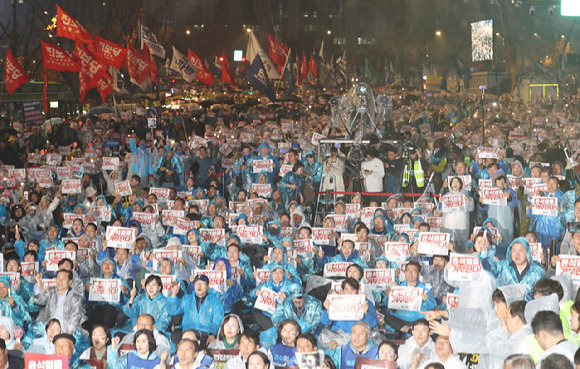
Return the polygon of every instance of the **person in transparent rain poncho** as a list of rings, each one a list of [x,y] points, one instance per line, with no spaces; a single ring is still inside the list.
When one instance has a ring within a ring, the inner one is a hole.
[[[474,208],[474,201],[463,188],[463,181],[458,177],[453,177],[450,182],[450,191],[443,197],[439,203],[439,207],[443,214],[441,225],[441,232],[450,233],[450,241],[456,248],[460,252],[464,252],[466,244],[469,238],[470,229],[470,214]],[[461,197],[463,201],[460,205],[455,200]]]

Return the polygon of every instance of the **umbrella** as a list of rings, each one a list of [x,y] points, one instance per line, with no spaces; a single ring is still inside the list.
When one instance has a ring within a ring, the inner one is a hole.
[[[215,100],[204,100],[200,102],[199,101],[199,105],[203,107],[205,109],[207,109],[213,105],[217,104]]]
[[[110,107],[103,105],[101,106],[94,107],[89,110],[89,114],[96,115],[112,113],[116,113],[115,110]]]
[[[248,106],[254,106],[258,104],[259,103],[257,99],[252,98],[245,100],[245,104]]]

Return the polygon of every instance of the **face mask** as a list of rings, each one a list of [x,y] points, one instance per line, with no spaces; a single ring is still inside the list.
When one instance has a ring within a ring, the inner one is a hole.
[[[280,229],[276,227],[269,227],[269,233],[273,235],[277,235],[279,233]]]
[[[146,145],[144,144],[140,144],[140,146],[139,147],[144,150],[146,149]]]
[[[182,152],[178,152],[175,154],[179,157],[180,157],[184,154]]]

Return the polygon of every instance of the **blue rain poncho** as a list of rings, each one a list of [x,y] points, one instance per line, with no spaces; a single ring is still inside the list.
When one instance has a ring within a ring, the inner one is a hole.
[[[517,284],[522,284],[526,289],[525,297],[526,301],[530,301],[534,299],[533,290],[534,286],[538,281],[546,276],[545,270],[535,261],[533,261],[528,241],[523,237],[519,237],[511,243],[507,250],[506,259],[501,261],[486,255],[479,254],[479,257],[482,262],[482,266],[490,265],[490,271],[497,279],[496,288],[503,286]],[[512,246],[518,242],[524,246],[526,251],[527,265],[521,273],[518,273],[518,268],[512,260]]]
[[[565,231],[565,227],[559,214],[555,216],[545,215],[536,215],[532,214],[532,209],[528,207],[526,214],[527,217],[531,218],[530,230],[535,229],[535,233],[537,238],[537,241],[541,243],[544,249],[549,248],[553,240],[557,241],[559,243]],[[563,194],[559,187],[554,194],[547,193],[544,197],[554,197],[558,199],[558,209],[560,209]]]
[[[141,289],[135,298],[131,306],[128,301],[123,308],[123,312],[130,318],[130,326],[136,326],[138,317],[143,314],[149,314],[154,318],[155,326],[160,332],[165,333],[169,325],[171,318],[166,308],[167,299],[166,298],[161,291],[152,299],[150,298],[145,289]]]

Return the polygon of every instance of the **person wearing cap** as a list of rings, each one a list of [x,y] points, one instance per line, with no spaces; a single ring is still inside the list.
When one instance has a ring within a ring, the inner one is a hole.
[[[419,156],[418,150],[414,147],[408,148],[409,156],[408,160],[405,164],[401,186],[404,193],[423,193],[426,186],[427,177],[429,172],[429,165],[423,158]]]
[[[210,342],[217,336],[219,328],[224,317],[224,307],[219,298],[212,293],[208,293],[209,287],[209,278],[203,274],[199,274],[193,279],[194,292],[189,294],[184,295],[181,299],[176,298],[181,288],[178,282],[172,284],[171,296],[167,297],[167,310],[170,315],[183,315],[183,330],[192,328],[204,333],[205,337],[211,337]]]
[[[308,149],[305,160],[303,160],[305,167],[303,175],[311,181],[314,187],[314,191],[319,191],[322,174],[322,164],[317,161],[313,149]]]
[[[70,334],[66,333],[62,333],[55,336],[53,341],[55,348],[55,355],[61,355],[66,356],[68,360],[68,369],[90,369],[90,365],[85,361],[80,359],[78,354],[75,351],[76,339]]]

